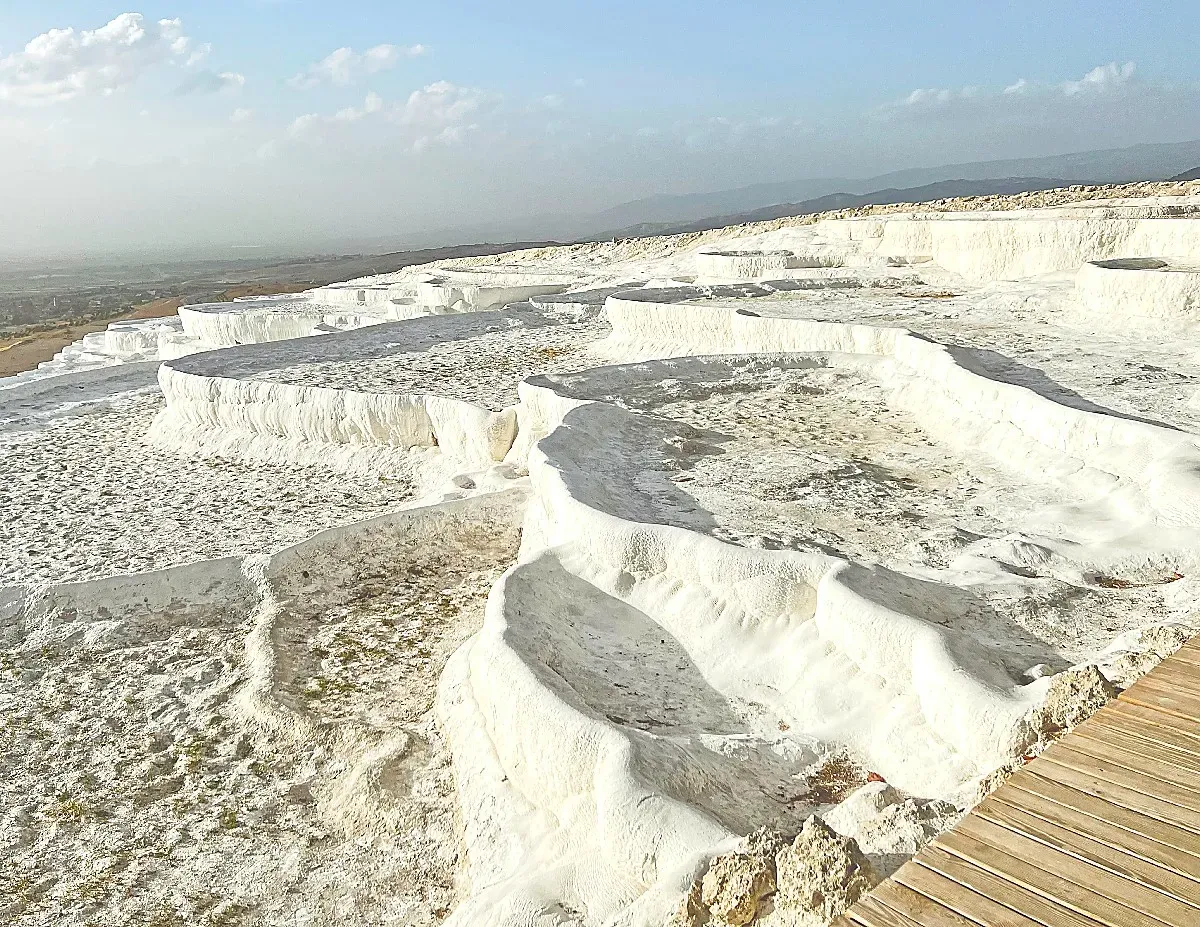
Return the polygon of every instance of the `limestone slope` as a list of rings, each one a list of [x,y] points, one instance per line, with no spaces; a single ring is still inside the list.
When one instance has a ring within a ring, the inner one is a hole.
[[[140,922],[161,908],[185,922],[253,924],[308,917],[331,923],[663,925],[714,860],[763,829],[782,838],[820,833],[813,815],[856,840],[872,866],[887,873],[974,801],[980,784],[1048,735],[1046,704],[1088,665],[1124,685],[1200,620],[1192,604],[1200,568],[1200,424],[1189,401],[1200,381],[1191,267],[1200,259],[1200,206],[1187,196],[1020,211],[917,212],[772,223],[687,236],[570,246],[430,266],[278,300],[190,308],[179,329],[114,335],[87,360],[0,385],[11,533],[0,595],[0,696],[13,721],[0,730],[14,797],[0,830],[12,882],[6,914],[23,923]],[[293,534],[245,516],[239,505],[292,513]],[[88,529],[86,571],[71,563],[71,536]],[[63,519],[42,551],[34,539],[55,506]],[[767,894],[749,913],[781,924]],[[83,770],[55,792],[54,768]],[[62,500],[46,480],[62,472]]]

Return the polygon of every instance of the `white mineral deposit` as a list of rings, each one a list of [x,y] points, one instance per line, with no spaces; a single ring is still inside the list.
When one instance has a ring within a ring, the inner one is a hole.
[[[1200,363],[1191,338],[1200,326],[1200,183],[961,201],[793,219],[684,235],[556,247],[426,265],[286,297],[184,307],[176,319],[117,323],[28,374],[0,381],[0,751],[11,774],[0,780],[0,921],[22,915],[47,923],[654,927],[756,908],[778,883],[781,905],[762,908],[761,924],[788,924],[784,894],[812,881],[810,857],[845,859],[847,878],[825,892],[851,899],[969,811],[992,774],[1040,747],[1048,725],[1096,686],[1127,685],[1196,628],[1200,551]],[[793,922],[823,923],[828,905]]]

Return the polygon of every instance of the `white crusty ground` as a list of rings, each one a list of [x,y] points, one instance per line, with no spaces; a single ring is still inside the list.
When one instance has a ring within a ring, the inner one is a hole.
[[[962,455],[928,436],[911,415],[888,404],[889,387],[871,374],[871,359],[849,355],[809,355],[800,362],[777,357],[708,359],[702,362],[672,361],[668,377],[652,362],[642,365],[645,378],[608,393],[603,375],[583,374],[572,380],[572,396],[618,402],[629,409],[682,422],[698,430],[675,460],[669,479],[705,516],[706,528],[692,514],[679,524],[731,543],[760,549],[820,551],[860,563],[877,563],[910,575],[960,583],[951,569],[957,557],[979,543],[1027,532],[1038,516],[1070,501],[1059,487],[1036,484],[984,455]],[[1122,589],[1087,587],[1045,576],[1019,590],[976,587],[975,631],[1003,640],[1029,643],[1030,664],[1015,668],[1019,674],[1048,659],[1065,666],[1101,649],[1116,635],[1144,626],[1148,614],[1177,618],[1191,609],[1165,603],[1161,586],[1151,584]]]
[[[849,362],[835,359],[833,364],[794,369],[769,361],[741,364],[682,380],[672,379],[621,392],[629,406],[686,423],[706,431],[709,447],[684,460],[673,482],[715,517],[715,536],[740,545],[776,549],[817,549],[858,561],[879,562],[892,566],[945,566],[946,552],[933,543],[935,538],[952,545],[953,533],[991,535],[1018,529],[1020,516],[1004,499],[1017,490],[1028,504],[1051,504],[1054,494],[1028,485],[983,458],[965,459],[927,437],[910,415],[887,405],[888,388]]]
[[[1200,431],[1200,411],[1188,404],[1200,386],[1200,355],[1188,333],[1154,322],[1123,320],[1114,328],[1082,316],[1075,303],[1073,276],[1060,275],[974,287],[933,268],[925,272],[935,285],[906,288],[893,294],[846,290],[792,291],[735,303],[740,307],[766,315],[900,327],[949,343],[975,349],[974,359],[992,376],[1031,388],[1065,405],[1141,418],[1191,431]]]
[[[515,537],[483,528],[459,543],[405,552],[390,572],[362,585],[347,600],[316,610],[289,602],[268,641],[278,672],[272,698],[317,733],[301,743],[249,726],[235,703],[248,684],[252,615],[238,605],[203,613],[182,607],[136,621],[72,617],[23,636],[0,624],[0,921],[37,925],[438,924],[465,895],[449,753],[431,713],[435,685],[450,653],[479,627],[488,589],[515,554]],[[854,366],[795,370],[767,360],[700,382],[652,378],[617,397],[631,408],[682,421],[708,435],[672,476],[719,538],[752,547],[823,549],[917,574],[945,569],[962,545],[1021,527],[1022,514],[1060,500],[979,458],[963,461],[924,436],[909,416],[889,408],[885,390]],[[10,414],[0,394],[0,585],[87,578],[232,554],[259,553],[405,504],[413,490],[407,483],[341,475],[317,468],[190,459],[147,444],[142,436],[163,401],[151,382]],[[906,286],[794,291],[735,304],[752,312],[903,327],[987,352],[978,361],[998,377],[1031,386],[1058,400],[1200,431],[1190,400],[1200,375],[1190,339],[1124,323],[1109,329],[1073,315],[1069,276],[972,287],[934,267],[904,270]],[[589,347],[608,330],[593,322],[497,333],[388,357],[290,367],[254,375],[268,380],[369,391],[437,393],[498,409],[513,402],[522,377],[597,366]],[[1168,594],[1187,584],[1086,590],[1036,576],[1017,594],[984,589],[970,617],[976,639],[1065,665],[1135,627],[1168,620],[1196,623],[1194,606]],[[650,728],[669,718],[646,713],[660,695],[663,711],[742,732],[745,711],[684,672],[687,657],[647,622],[638,636],[603,634],[614,608],[603,601],[583,619],[569,609],[554,628],[579,659],[631,674],[624,688],[603,686],[581,672],[571,680],[611,722]],[[689,275],[684,251],[731,235],[723,231],[634,242],[589,244],[458,262],[576,273],[587,283]],[[915,849],[887,832],[876,849],[892,869]],[[637,681],[647,659],[664,670],[649,689]],[[789,769],[781,782],[811,789],[822,771],[794,778]],[[800,227],[812,220],[783,221],[753,231]]]
[[[291,714],[316,727],[311,738],[300,743],[272,733],[257,737],[236,707],[247,678],[249,616],[237,607],[206,614],[184,610],[137,621],[75,619],[17,641],[0,636],[0,898],[0,922],[25,925],[73,924],[112,927],[230,927],[249,924],[346,925],[440,923],[456,901],[459,847],[449,756],[431,710],[438,677],[451,652],[478,628],[489,588],[516,551],[511,532],[484,526],[452,545],[408,552],[389,573],[362,584],[345,603],[312,612],[292,601],[277,622],[270,649],[278,665],[274,698]]]
[[[237,463],[225,460],[199,460],[150,444],[144,436],[164,402],[157,388],[149,388],[38,420],[23,419],[0,429],[0,520],[4,525],[4,543],[0,545],[0,586],[84,579],[153,569],[220,556],[268,551],[308,536],[323,528],[362,519],[397,507],[412,495],[407,481],[343,475],[317,467]]]
[[[611,328],[600,320],[540,327],[517,327],[468,339],[443,342],[425,350],[357,360],[294,365],[257,373],[254,378],[306,386],[328,387],[378,393],[431,394],[453,398],[498,411],[517,402],[516,385],[528,376],[580,369],[597,363],[587,349],[608,334]]]

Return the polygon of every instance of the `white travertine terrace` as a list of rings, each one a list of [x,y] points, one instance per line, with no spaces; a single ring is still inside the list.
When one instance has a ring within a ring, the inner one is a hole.
[[[467,309],[480,310],[499,307],[534,297],[560,293],[568,289],[575,279],[566,275],[559,279],[549,277],[540,281],[530,281],[528,274],[484,274],[449,270],[418,283],[417,298],[419,303],[447,311]]]
[[[1157,258],[1130,258],[1086,262],[1079,271],[1075,282],[1082,309],[1095,317],[1121,317],[1190,324],[1200,321],[1200,265],[1174,262]]]
[[[201,736],[198,710],[170,701],[169,724],[135,720],[173,761],[97,789],[76,781],[82,805],[131,794],[131,839],[154,846],[181,830],[216,843],[230,860],[181,861],[138,897],[194,899],[217,870],[234,901],[262,921],[391,919],[460,925],[662,925],[709,862],[761,826],[794,835],[811,814],[826,816],[887,873],[973,801],[979,781],[1038,742],[1037,710],[1065,671],[1093,663],[1119,683],[1141,671],[1158,626],[1195,628],[1200,554],[1200,425],[1185,401],[1200,379],[1191,330],[1200,229],[1194,198],[990,213],[910,214],[773,223],[670,238],[562,247],[424,267],[281,300],[193,308],[152,367],[156,334],[118,327],[104,337],[116,366],[0,385],[5,461],[42,460],[57,436],[146,424],[140,452],[192,494],[219,469],[338,474],[350,488],[374,477],[397,481],[394,511],[247,554],[266,539],[231,512],[209,514],[231,545],[169,569],[65,583],[19,559],[0,600],[7,660],[52,679],[92,639],[127,673],[93,677],[71,718],[93,719],[118,697],[109,679],[163,672],[215,720],[202,770],[228,794],[192,778],[175,743]],[[54,895],[19,902],[69,920],[86,909],[81,876]],[[55,754],[30,736],[22,788],[36,790]],[[171,776],[188,800],[174,829],[162,827],[161,781]],[[1131,317],[1170,318],[1183,333],[1168,344],[1124,322]],[[199,628],[223,664],[203,662],[176,629]],[[861,799],[870,773],[895,788],[881,807]],[[19,824],[27,846],[58,846],[33,817]],[[19,864],[36,876],[49,859],[26,849]],[[28,537],[34,525],[12,504],[8,517]],[[71,835],[73,814],[56,805],[59,832]],[[121,637],[154,640],[149,658]],[[253,506],[274,500],[268,475]],[[28,708],[20,724],[51,723]]]
[[[324,321],[327,311],[303,297],[295,298],[252,299],[223,303],[200,304],[182,307],[179,314],[184,333],[199,342],[215,346],[229,346],[241,344],[254,344],[308,336]]]
[[[856,219],[836,219],[823,222],[831,237],[843,237],[860,245],[863,252],[887,258],[926,258],[972,282],[1020,278],[1061,271],[1076,271],[1083,262],[1117,258],[1195,254],[1200,239],[1195,202],[1157,206],[1061,207],[1053,209],[989,213],[933,214]]]
[[[770,274],[776,274],[796,265],[794,255],[787,251],[764,252],[758,251],[702,251],[696,255],[696,268],[700,277],[722,280],[754,280]]]
[[[796,253],[790,250],[771,251],[713,250],[702,250],[696,254],[695,262],[698,279],[719,282],[771,279],[783,279],[797,275],[787,274],[788,270],[840,267],[847,258],[842,252],[828,250]]]

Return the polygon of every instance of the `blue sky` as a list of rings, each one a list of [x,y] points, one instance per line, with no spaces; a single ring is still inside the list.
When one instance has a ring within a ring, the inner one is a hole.
[[[0,131],[11,143],[0,147],[0,202],[30,248],[80,248],[102,235],[116,247],[145,243],[314,242],[353,235],[409,234],[554,212],[593,210],[656,192],[688,192],[815,176],[864,176],[907,167],[1200,137],[1200,3],[1037,3],[983,4],[628,2],[388,3],[377,0],[217,0],[121,4],[43,1],[5,4],[0,13]]]

